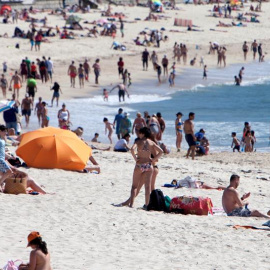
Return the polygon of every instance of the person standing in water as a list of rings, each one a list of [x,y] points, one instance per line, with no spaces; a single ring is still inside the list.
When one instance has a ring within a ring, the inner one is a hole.
[[[79,81],[80,88],[83,88],[84,86],[84,84],[85,72],[82,64],[80,64],[78,69],[78,73]]]
[[[42,97],[39,97],[38,101],[39,100],[36,104],[35,108],[35,112],[37,115],[38,120],[39,124],[39,127],[41,123],[42,113],[43,106],[42,105]]]

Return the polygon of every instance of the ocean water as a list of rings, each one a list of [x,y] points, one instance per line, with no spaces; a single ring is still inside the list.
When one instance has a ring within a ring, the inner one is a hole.
[[[107,117],[112,122],[119,107],[130,113],[131,120],[134,120],[137,111],[143,112],[147,110],[150,114],[161,112],[166,122],[166,129],[162,140],[171,147],[175,147],[175,135],[174,122],[176,117],[175,115],[179,110],[184,114],[183,121],[188,117],[188,113],[192,111],[196,114],[194,123],[196,132],[201,128],[206,129],[206,134],[210,142],[211,151],[231,151],[231,132],[237,132],[238,138],[241,139],[244,122],[250,122],[252,128],[255,132],[257,140],[255,147],[258,152],[270,152],[269,142],[270,122],[270,72],[270,63],[254,64],[245,65],[245,72],[243,78],[243,82],[240,87],[233,84],[233,77],[238,74],[241,67],[240,65],[233,65],[225,69],[210,69],[208,72],[208,81],[202,81],[202,69],[186,69],[183,74],[176,76],[176,87],[170,90],[166,78],[160,86],[153,80],[144,81],[144,83],[136,84],[130,88],[131,97],[119,105],[117,91],[109,96],[109,101],[104,103],[101,93],[97,93],[93,98],[83,99],[74,99],[66,102],[67,106],[71,114],[71,119],[74,129],[78,126],[84,127],[85,131],[84,138],[90,140],[97,131],[100,135],[100,141],[108,144],[108,140],[104,133],[105,128],[103,122],[103,117]],[[57,126],[57,110],[60,108],[49,108],[50,119],[51,117],[50,125]],[[31,129],[37,125],[35,121],[28,127]],[[187,148],[186,144],[183,140],[183,148]],[[116,142],[116,136],[114,136],[112,141]]]

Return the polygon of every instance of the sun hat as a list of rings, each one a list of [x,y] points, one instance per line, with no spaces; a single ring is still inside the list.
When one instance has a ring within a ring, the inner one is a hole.
[[[40,233],[35,231],[33,231],[28,235],[27,240],[28,238],[28,243],[27,248],[28,246],[29,248],[30,242],[39,237],[41,237]]]

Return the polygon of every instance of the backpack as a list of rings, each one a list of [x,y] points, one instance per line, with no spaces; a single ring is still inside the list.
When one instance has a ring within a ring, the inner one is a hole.
[[[147,207],[147,210],[162,211],[166,211],[165,199],[163,193],[160,189],[156,189],[152,191],[150,195],[150,201]]]

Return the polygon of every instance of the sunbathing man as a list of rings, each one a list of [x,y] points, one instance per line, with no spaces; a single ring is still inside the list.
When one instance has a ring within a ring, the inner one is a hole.
[[[224,190],[222,198],[222,203],[224,210],[227,214],[229,216],[250,217],[257,217],[270,218],[270,216],[265,215],[260,212],[257,210],[249,210],[247,206],[248,206],[249,202],[248,204],[247,198],[250,196],[250,192],[245,194],[240,198],[240,196],[236,189],[237,189],[240,183],[240,177],[237,175],[233,174],[230,179],[230,185]]]

